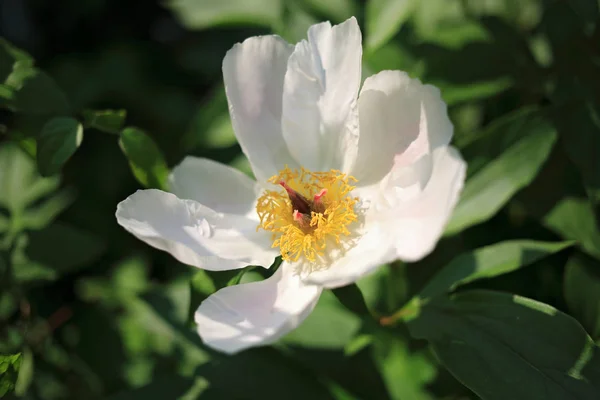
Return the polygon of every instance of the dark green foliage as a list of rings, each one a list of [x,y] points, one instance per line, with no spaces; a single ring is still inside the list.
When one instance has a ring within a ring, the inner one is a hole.
[[[600,22],[598,0],[183,0],[124,2],[110,0],[55,2],[0,2],[0,397],[39,400],[235,399],[542,400],[600,400]],[[350,286],[324,292],[313,312],[300,327],[273,345],[228,357],[205,346],[195,331],[193,316],[199,304],[218,289],[267,278],[281,261],[268,270],[252,266],[236,271],[216,272],[193,269],[140,242],[117,225],[114,215],[117,203],[140,188],[168,189],[168,172],[187,155],[211,158],[253,174],[234,137],[220,67],[226,50],[250,36],[275,33],[293,43],[305,37],[309,25],[328,19],[337,24],[354,14],[363,30],[363,73],[365,77],[386,69],[399,69],[440,88],[455,129],[453,142],[468,163],[468,178],[457,209],[433,254],[413,264],[393,262]]]

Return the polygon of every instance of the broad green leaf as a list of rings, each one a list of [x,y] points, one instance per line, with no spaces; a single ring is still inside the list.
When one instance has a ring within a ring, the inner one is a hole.
[[[83,128],[77,120],[69,117],[57,117],[48,121],[44,126],[37,140],[37,164],[42,176],[48,176],[53,175],[60,171],[64,163],[73,155],[80,145],[83,138]]]
[[[560,110],[555,117],[555,120],[562,138],[562,143],[570,159],[580,171],[589,194],[593,201],[600,205],[600,159],[600,103],[596,103],[591,101],[578,101],[571,105]]]
[[[566,266],[564,282],[564,296],[571,313],[576,316],[592,337],[597,340],[600,339],[600,262],[582,254],[576,254],[570,258]]]
[[[588,199],[573,197],[565,197],[543,217],[543,221],[544,225],[560,234],[567,239],[576,240],[583,250],[600,260],[600,229],[596,221],[596,217],[593,208]]]
[[[22,361],[22,353],[17,353],[19,354],[3,355],[0,354],[0,398],[3,397],[14,390],[15,384]],[[0,51],[2,48],[0,46]]]
[[[573,242],[542,242],[527,240],[513,240],[498,243],[461,254],[440,270],[421,291],[419,296],[423,298],[436,296],[455,289],[459,286],[480,279],[489,278],[514,271],[522,267],[528,266],[541,259],[573,245]]]
[[[322,15],[331,20],[332,23],[339,23],[349,18],[354,15],[357,15],[357,3],[353,0],[330,0],[326,1],[316,0],[302,0],[303,3],[310,8],[315,11],[313,14]]]
[[[428,0],[427,2],[421,1],[416,2],[417,6],[411,19],[416,33],[421,40],[443,46],[455,49],[464,47],[469,43],[486,39],[486,32],[476,20],[467,17],[464,6],[464,1],[460,0]]]
[[[481,82],[473,82],[470,84],[464,85],[450,84],[442,82],[429,82],[432,84],[440,88],[444,101],[449,105],[453,105],[465,102],[471,102],[491,97],[505,91],[514,85],[513,79],[506,77],[503,77],[493,80]]]
[[[285,1],[285,11],[283,15],[283,21],[275,29],[275,33],[279,35],[290,43],[296,43],[306,38],[308,28],[312,25],[321,22],[311,13],[303,7],[299,1]]]
[[[576,320],[548,305],[512,294],[489,291],[470,291],[457,294],[449,298],[442,297],[432,300],[423,307],[418,317],[409,322],[408,326],[414,337],[428,340],[443,365],[459,380],[484,400],[559,400],[570,399],[593,400],[600,397],[600,351]]]
[[[11,214],[22,215],[27,207],[55,190],[60,184],[59,179],[55,177],[45,178],[41,177],[32,159],[16,146],[12,144],[4,144],[0,146],[0,206],[7,208]]]
[[[356,315],[365,317],[369,317],[371,315],[363,297],[363,295],[359,287],[355,284],[351,284],[346,286],[337,288],[332,290],[332,292],[335,296],[347,309],[351,311]]]
[[[22,227],[26,229],[31,229],[38,230],[46,227],[53,221],[67,208],[74,202],[76,196],[74,190],[64,189],[52,195],[38,206],[34,208],[29,208],[22,218]]]
[[[93,234],[86,231],[64,223],[57,222],[41,230],[30,232],[26,253],[28,258],[35,262],[52,267],[58,274],[69,273],[76,269],[92,263],[98,259],[103,253],[105,249],[105,245],[103,240]]]
[[[14,390],[16,395],[22,398],[26,393],[34,378],[34,357],[31,349],[27,348],[23,353],[21,365],[20,365],[18,377],[15,386]]]
[[[144,186],[154,188],[165,189],[169,170],[160,150],[152,139],[143,131],[137,128],[129,127],[123,130],[120,136],[119,144],[123,152],[129,160],[130,166],[136,179]]]
[[[86,110],[83,112],[84,124],[86,128],[94,128],[106,133],[119,134],[124,124],[126,117],[126,110]]]
[[[307,348],[331,349],[342,349],[349,343],[359,330],[361,323],[360,318],[343,307],[329,291],[324,291],[316,307],[303,323],[297,328],[282,338],[281,342],[285,344]]]
[[[393,399],[428,400],[432,400],[435,398],[426,391],[426,385],[432,382],[436,374],[436,368],[423,352],[414,352],[409,349],[407,343],[397,340],[380,338],[379,340],[375,340],[374,351],[374,357],[379,368],[383,379],[390,394]]]
[[[6,40],[0,36],[0,47],[6,50],[7,54],[11,57],[12,61],[28,62],[28,63],[32,64],[33,62],[31,55],[21,49],[17,48]]]
[[[14,89],[14,93],[12,104],[16,110],[26,114],[63,115],[67,115],[71,112],[69,103],[66,97],[60,88],[53,79],[44,72],[26,65],[19,65],[14,68],[12,73],[7,80],[7,84]]]
[[[12,260],[15,279],[20,282],[45,281],[51,281],[56,279],[62,274],[69,273],[85,266],[89,266],[101,256],[105,248],[104,242],[90,233],[62,223],[55,223],[41,230],[28,232],[27,236],[21,236],[17,243]]]
[[[543,119],[536,118],[534,126],[529,121],[525,124],[518,118],[500,125],[495,125],[493,134],[502,134],[503,130],[510,129],[510,124],[517,124],[521,127],[520,132],[522,136],[503,153],[476,172],[466,183],[457,206],[446,229],[446,234],[450,235],[461,231],[471,226],[482,222],[495,215],[514,194],[532,181],[548,157],[556,139],[556,132],[552,126]]]
[[[206,146],[210,148],[225,148],[236,144],[237,140],[232,126],[229,114],[225,112],[215,119],[205,133],[205,136],[203,141]]]
[[[366,44],[367,50],[372,51],[384,44],[390,39],[399,31],[401,26],[410,16],[417,4],[416,0],[370,0],[366,6]]]
[[[190,29],[205,29],[211,27],[224,25],[250,24],[269,27],[274,25],[280,22],[282,11],[282,0],[168,0],[165,5],[171,10],[183,25]]]

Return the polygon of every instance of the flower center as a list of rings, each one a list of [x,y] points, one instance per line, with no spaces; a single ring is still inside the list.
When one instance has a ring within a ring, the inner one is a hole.
[[[303,259],[313,264],[324,256],[326,247],[340,245],[343,237],[351,235],[348,226],[358,219],[354,208],[359,198],[351,197],[350,193],[354,188],[349,182],[356,182],[355,178],[334,170],[327,172],[311,172],[303,168],[299,171],[286,168],[270,178],[268,182],[281,185],[284,190],[268,190],[258,199],[257,210],[260,221],[258,228],[273,232],[273,247],[279,247],[284,261],[296,261]]]

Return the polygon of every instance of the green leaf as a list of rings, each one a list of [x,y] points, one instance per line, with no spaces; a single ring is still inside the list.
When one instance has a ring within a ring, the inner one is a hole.
[[[15,384],[21,364],[22,360],[22,353],[10,355],[0,355],[0,397],[3,397],[14,390]]]
[[[105,245],[100,239],[90,233],[62,223],[55,223],[42,230],[30,232],[27,237],[21,238],[13,255],[13,268],[16,280],[23,282],[39,281],[43,280],[48,281],[57,279],[61,274],[70,273],[84,266],[88,266],[99,258],[105,250]]]
[[[7,80],[7,84],[14,89],[14,95],[12,103],[16,110],[26,114],[67,115],[71,112],[69,103],[66,97],[60,88],[53,79],[44,72],[26,65],[19,65],[14,68],[12,73]]]
[[[334,22],[341,22],[357,14],[357,4],[352,0],[330,0],[326,1],[316,0],[302,0],[303,3],[313,11],[312,15],[322,15]]]
[[[556,116],[555,120],[562,138],[561,144],[563,145],[570,159],[580,172],[590,196],[595,203],[600,204],[600,160],[600,105],[592,101],[578,101],[568,107],[563,108]]]
[[[282,338],[282,343],[307,348],[330,349],[342,349],[349,344],[359,330],[361,323],[360,318],[343,307],[329,291],[324,291],[316,307],[300,326]]]
[[[59,172],[63,165],[75,152],[80,145],[83,139],[83,128],[77,120],[69,117],[57,117],[48,121],[42,129],[37,141],[37,161],[38,167],[42,176],[49,176]]]
[[[560,234],[567,239],[576,240],[584,251],[600,260],[600,232],[592,206],[587,198],[567,197],[563,199],[545,215],[543,221],[544,225]]]
[[[14,144],[5,144],[0,146],[0,205],[8,209],[14,215],[21,216],[27,207],[41,198],[52,192],[59,186],[60,182],[58,178],[54,177],[45,178],[41,177],[37,169],[33,160]]]
[[[22,362],[20,366],[18,377],[16,382],[14,391],[17,396],[22,397],[27,391],[29,387],[33,381],[34,375],[34,357],[32,352],[28,347],[23,354]]]
[[[369,310],[366,304],[361,291],[359,287],[355,284],[351,284],[346,286],[345,286],[334,289],[332,291],[335,296],[347,309],[351,311],[356,315],[368,317],[371,315]]]
[[[500,77],[502,78],[494,79],[489,81],[475,82],[465,85],[453,84],[442,82],[429,82],[432,84],[440,88],[444,100],[449,106],[466,102],[471,102],[491,97],[505,91],[514,85],[513,79],[506,77]]]
[[[592,400],[600,397],[600,358],[599,349],[578,323],[574,319],[550,306],[533,300],[510,294],[488,291],[470,291],[454,295],[450,298],[438,298],[424,305],[419,316],[407,324],[414,337],[428,340],[443,365],[459,380],[484,400],[554,400],[573,399]]]
[[[556,139],[556,131],[548,122],[540,118],[533,118],[529,115],[517,114],[516,118],[504,119],[501,124],[494,124],[491,131],[486,132],[482,135],[484,140],[489,136],[500,135],[507,130],[513,130],[512,135],[519,133],[520,137],[501,154],[477,171],[466,183],[458,204],[446,229],[446,235],[455,234],[473,225],[483,222],[496,214],[513,195],[532,181],[548,157]],[[514,123],[518,129],[511,127]],[[474,167],[469,165],[470,169]]]
[[[49,197],[46,201],[42,202],[39,206],[27,210],[22,219],[22,227],[26,229],[32,229],[37,230],[42,229],[49,225],[59,215],[74,202],[76,196],[74,190],[64,189]]]
[[[85,128],[93,128],[106,133],[119,134],[124,124],[126,117],[126,110],[86,110],[83,112],[84,124]]]
[[[476,249],[460,255],[454,259],[437,273],[420,292],[419,297],[425,298],[436,296],[455,289],[459,286],[480,279],[489,278],[512,272],[522,267],[530,265],[543,258],[560,251],[574,244],[573,242],[542,242],[527,240],[511,240]]]
[[[390,338],[382,338],[375,342],[373,353],[383,379],[390,394],[392,399],[431,400],[435,399],[427,391],[425,386],[435,378],[436,372],[436,368],[423,352],[416,352],[411,350],[406,343]]]
[[[370,0],[366,6],[366,46],[369,51],[372,51],[383,45],[397,33],[402,25],[410,16],[418,3],[414,0]]]
[[[594,339],[600,339],[600,262],[589,257],[583,254],[576,254],[570,258],[565,268],[564,289],[564,296],[570,311],[582,324]]]
[[[282,12],[282,4],[281,0],[229,0],[225,1],[219,0],[169,0],[165,5],[171,10],[183,25],[190,29],[203,29],[216,26],[227,25],[250,24],[269,27],[279,23]]]
[[[143,186],[153,188],[166,189],[166,184],[169,170],[160,150],[152,139],[143,131],[137,128],[129,127],[122,131],[119,142],[121,149],[128,159],[133,173],[136,178]]]

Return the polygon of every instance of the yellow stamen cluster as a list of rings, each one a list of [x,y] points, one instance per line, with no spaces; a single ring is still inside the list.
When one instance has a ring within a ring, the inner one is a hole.
[[[328,244],[340,244],[341,237],[351,235],[347,226],[358,219],[354,208],[359,199],[348,195],[355,187],[350,185],[357,180],[334,169],[328,172],[311,172],[303,168],[299,170],[292,170],[286,167],[277,175],[270,178],[269,182],[276,184],[284,182],[292,189],[311,201],[317,196],[322,203],[317,206],[312,202],[310,216],[306,216],[307,224],[294,218],[294,211],[291,200],[285,190],[266,191],[259,199],[257,205],[257,212],[260,219],[258,229],[263,229],[273,233],[273,247],[279,247],[283,259],[287,261],[297,261],[303,258],[312,263],[324,255],[324,250]]]

